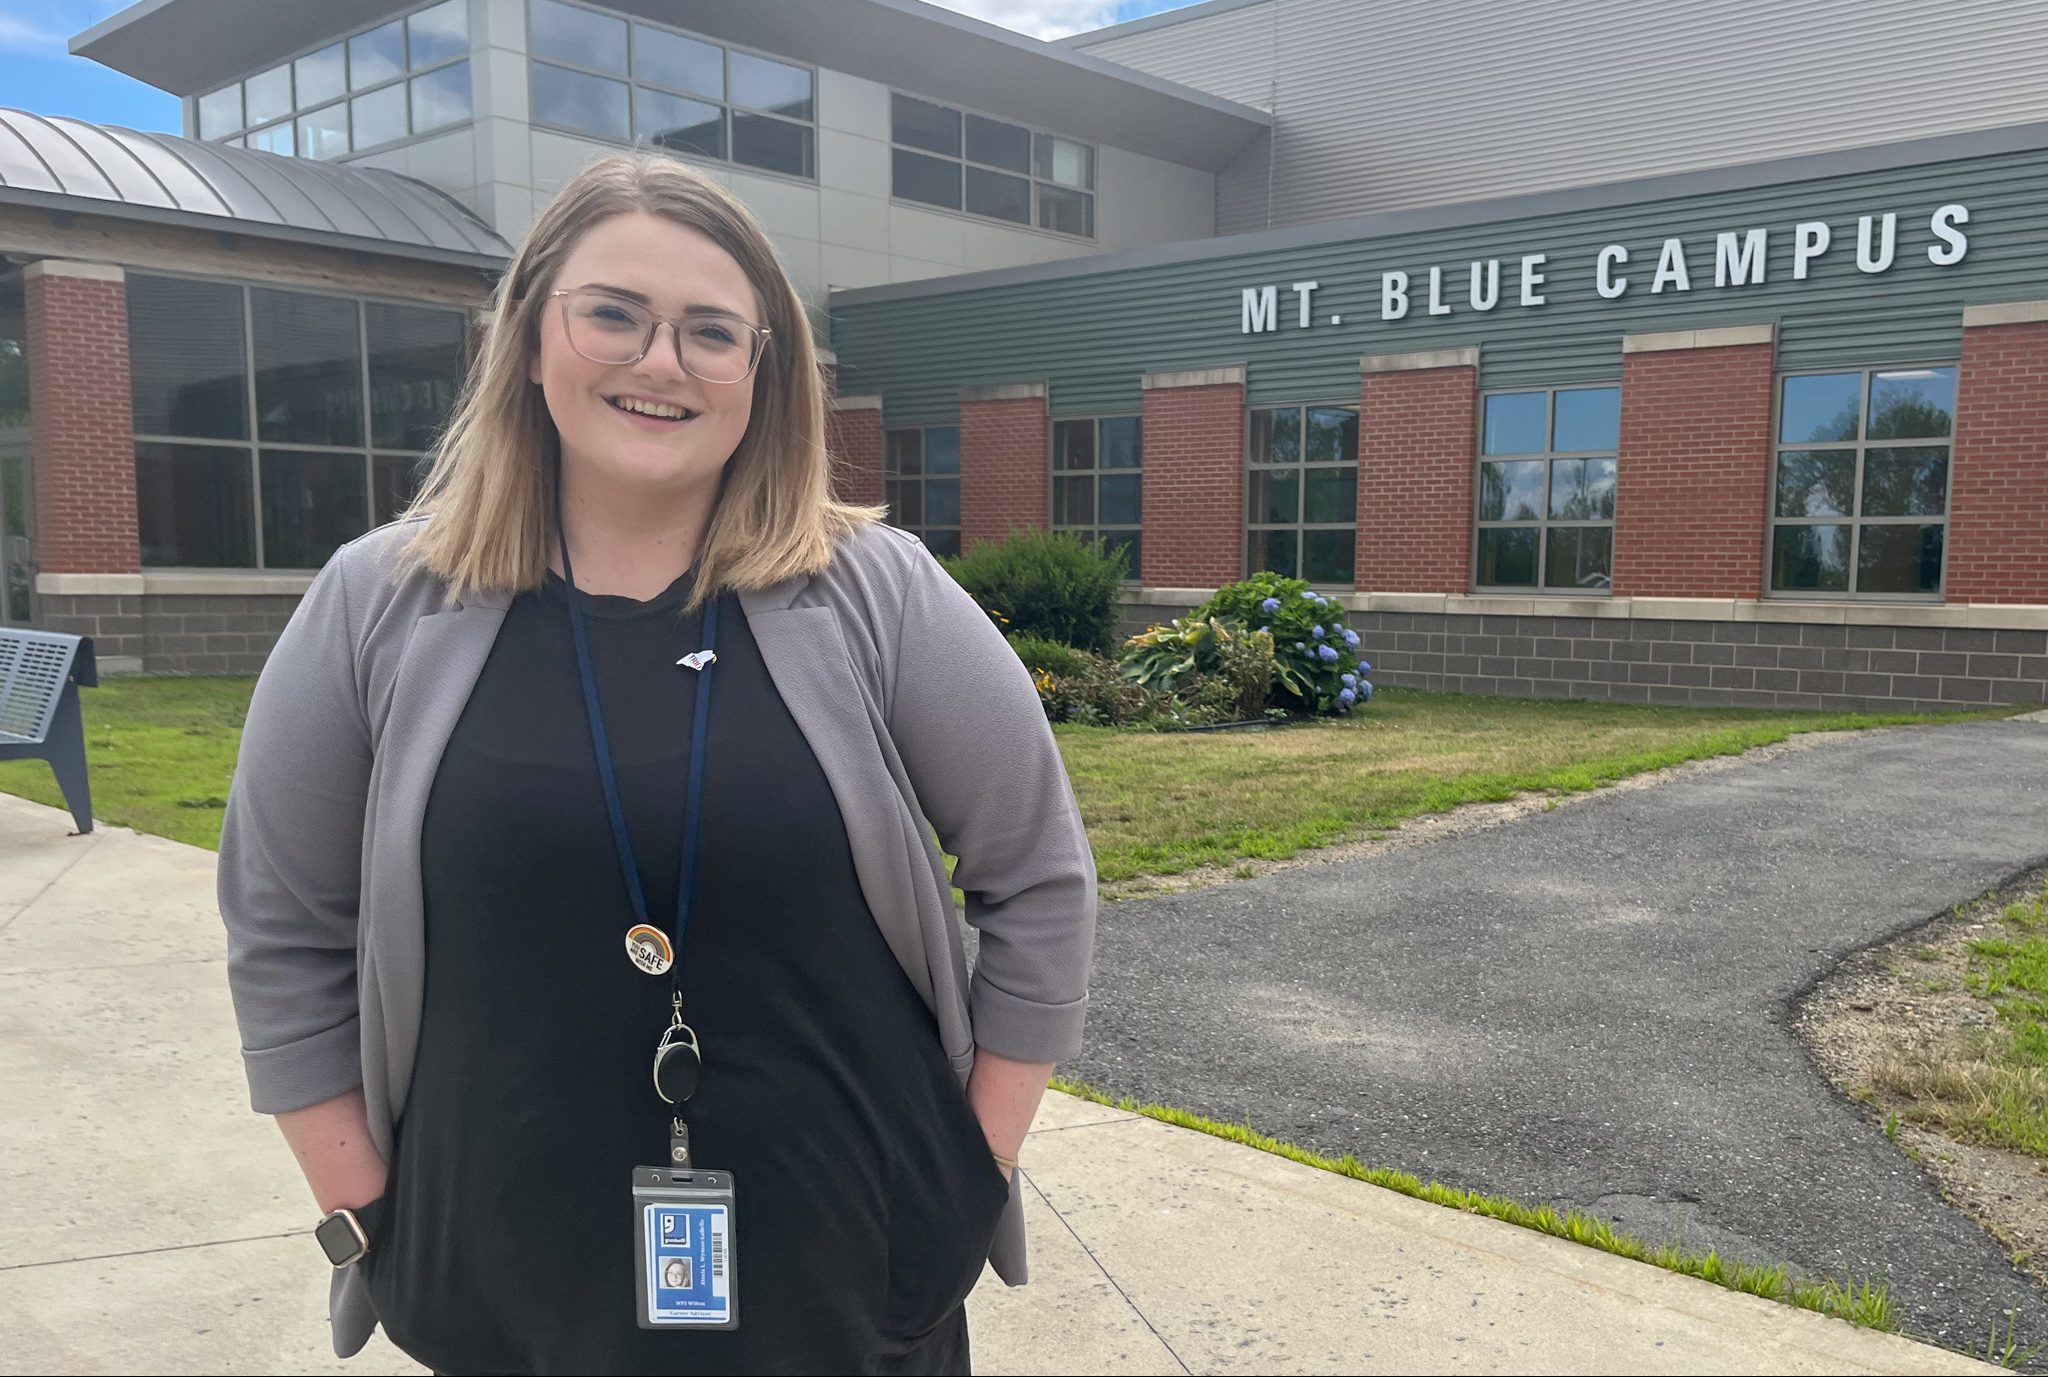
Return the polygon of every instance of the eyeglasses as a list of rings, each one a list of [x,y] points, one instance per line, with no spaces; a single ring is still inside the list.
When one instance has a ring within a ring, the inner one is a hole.
[[[708,383],[727,384],[742,382],[752,373],[765,349],[771,331],[724,312],[692,312],[680,318],[665,317],[602,290],[581,288],[554,291],[547,299],[564,298],[563,316],[568,343],[581,357],[604,365],[628,365],[641,361],[652,347],[658,325],[671,324],[679,364],[688,373]]]

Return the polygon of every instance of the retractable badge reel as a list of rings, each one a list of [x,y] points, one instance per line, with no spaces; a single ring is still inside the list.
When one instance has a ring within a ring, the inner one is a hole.
[[[673,1116],[666,1164],[632,1169],[632,1189],[636,1226],[637,1319],[642,1329],[737,1329],[735,1191],[731,1172],[698,1168],[691,1155],[688,1125]],[[597,768],[626,889],[637,921],[624,935],[627,957],[640,972],[673,978],[672,1019],[657,1041],[652,1067],[653,1085],[661,1101],[677,1110],[698,1090],[703,1057],[695,1030],[683,1021],[681,981],[675,966],[682,953],[694,888],[719,603],[715,596],[704,606],[704,647],[676,662],[698,675],[674,940],[651,921],[620,799],[613,759],[566,539],[561,552],[570,623]]]

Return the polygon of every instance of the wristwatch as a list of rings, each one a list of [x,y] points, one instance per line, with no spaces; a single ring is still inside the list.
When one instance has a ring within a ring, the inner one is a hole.
[[[367,1255],[381,1230],[385,1200],[381,1198],[362,1207],[336,1209],[325,1216],[313,1232],[331,1264],[338,1269],[352,1265]]]

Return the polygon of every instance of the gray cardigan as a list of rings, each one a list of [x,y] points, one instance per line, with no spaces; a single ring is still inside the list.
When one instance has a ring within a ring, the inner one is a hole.
[[[820,762],[843,816],[862,892],[893,954],[935,1015],[945,1053],[964,1083],[977,1045],[1016,1060],[1053,1063],[1080,1049],[1096,915],[1093,859],[1064,768],[1027,673],[987,617],[911,535],[875,524],[846,539],[825,572],[740,596],[769,673]],[[362,1085],[375,1146],[390,1161],[394,1124],[405,1106],[422,1019],[424,938],[420,851],[423,816],[440,759],[492,646],[512,595],[488,594],[448,606],[442,581],[414,566],[394,576],[408,524],[383,527],[342,548],[317,576],[268,661],[250,705],[222,835],[218,897],[228,936],[228,973],[255,1110],[270,1115],[323,1102]],[[350,1357],[368,1340],[376,1320],[354,1268],[336,1272],[330,1304],[336,1353]],[[1013,1286],[1026,1280],[1021,1193],[1014,1187],[991,1251],[991,1264]],[[953,876],[981,938],[971,985],[940,843],[959,860]]]

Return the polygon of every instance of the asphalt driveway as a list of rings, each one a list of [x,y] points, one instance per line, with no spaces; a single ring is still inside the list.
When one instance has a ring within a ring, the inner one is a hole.
[[[1992,1321],[2017,1306],[2023,1341],[2048,1342],[2048,1297],[1816,1071],[1789,1029],[1799,996],[1847,954],[1891,936],[2048,859],[2048,722],[2001,721],[1901,729],[1828,740],[1805,750],[1605,796],[1435,844],[1173,896],[1104,905],[1086,1051],[1062,1071],[1108,1089],[1255,1126],[1298,1144],[1470,1188],[1582,1208],[1646,1238],[1887,1283],[1909,1331],[1980,1353]]]

